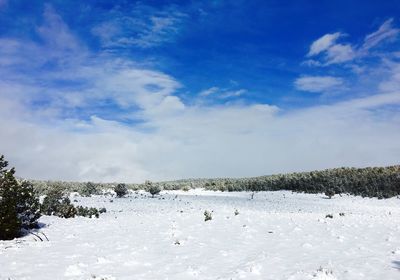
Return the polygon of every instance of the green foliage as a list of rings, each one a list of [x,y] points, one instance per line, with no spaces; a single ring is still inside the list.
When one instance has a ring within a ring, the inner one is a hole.
[[[18,218],[17,205],[17,198],[15,195],[15,190],[18,184],[14,177],[14,169],[9,170],[1,170],[0,193],[1,200],[0,201],[0,240],[9,240],[17,237],[21,228],[21,222]],[[0,162],[4,160],[3,155],[0,159]]]
[[[212,220],[212,216],[211,212],[210,212],[207,210],[205,210],[203,214],[204,214],[205,221],[207,221]]]
[[[100,189],[98,185],[92,182],[87,182],[84,186],[84,187],[79,190],[79,193],[83,196],[89,197],[89,196],[98,194],[100,193]]]
[[[64,218],[73,218],[77,214],[77,210],[75,208],[71,203],[70,199],[58,188],[55,188],[51,191],[50,191],[44,199],[41,205],[41,212],[45,215],[53,215]]]
[[[189,179],[166,182],[138,184],[127,184],[127,188],[134,190],[143,189],[148,191],[150,185],[160,189],[169,190],[176,190],[188,187],[192,188],[205,188],[206,190],[235,191],[265,191],[290,190],[295,192],[316,193],[324,193],[328,190],[333,190],[335,194],[347,193],[353,195],[360,195],[364,197],[368,197],[389,198],[400,194],[400,166],[391,166],[387,167],[351,168],[339,168],[308,172],[285,174],[281,174],[249,178],[195,179]],[[87,188],[86,184],[74,182],[56,182],[68,191],[77,191],[83,195],[95,193],[101,189],[110,189],[114,184],[96,184],[96,191],[85,191]],[[33,181],[35,190],[44,195],[54,183],[47,181]]]
[[[94,217],[99,218],[99,210],[95,208],[91,208],[80,206],[75,207],[71,202],[69,198],[64,194],[62,190],[58,188],[54,188],[53,190],[48,192],[47,196],[45,197],[41,206],[41,212],[45,215],[54,215],[63,218],[72,218],[76,216],[80,216],[89,217],[89,218]],[[104,207],[104,212],[106,211]]]
[[[41,217],[39,199],[34,191],[34,187],[31,183],[27,181],[23,181],[19,186],[18,195],[18,201],[17,208],[18,216],[21,222],[21,226],[26,229],[31,228],[37,227],[37,220]]]
[[[79,206],[75,209],[77,210],[77,214],[78,216],[82,216],[91,218],[94,217],[99,218],[99,213],[100,213],[98,209],[92,207],[88,208],[88,207]]]
[[[325,191],[325,195],[330,199],[335,195],[335,191],[333,189],[329,189]]]
[[[122,183],[118,184],[114,189],[115,193],[116,193],[117,197],[124,197],[128,192],[126,185]]]
[[[295,192],[316,193],[332,193],[336,194],[347,193],[353,195],[359,195],[365,197],[370,197],[387,198],[400,195],[400,166],[357,168],[339,168],[299,173],[281,174],[249,178],[229,179],[193,179],[168,182],[162,184],[183,187],[189,183],[196,187],[201,187],[207,190],[234,191],[265,191],[290,190]]]
[[[15,171],[13,168],[7,171],[8,162],[4,160],[4,156],[0,156],[0,240],[8,240],[19,236],[22,228],[28,229],[37,226],[37,220],[40,216],[39,209],[39,201],[34,192],[31,184],[25,181],[21,183],[14,178]]]

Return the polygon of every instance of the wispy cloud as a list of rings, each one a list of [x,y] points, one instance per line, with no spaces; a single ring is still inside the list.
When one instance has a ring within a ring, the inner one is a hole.
[[[352,61],[357,58],[361,58],[367,56],[369,50],[386,41],[393,40],[399,35],[399,29],[392,27],[393,19],[389,19],[382,24],[377,31],[374,32],[365,36],[364,43],[360,46],[352,45],[348,43],[336,43],[339,39],[344,37],[344,34],[338,32],[322,36],[311,44],[307,57],[311,58],[304,63],[311,66],[328,66],[334,64],[339,64]],[[319,59],[314,57],[319,56]]]
[[[209,88],[200,92],[199,95],[200,96],[205,97],[213,94],[219,91],[220,89],[217,87],[213,87]]]
[[[222,99],[238,97],[241,96],[247,92],[247,90],[245,89],[239,89],[235,90],[229,89],[222,89],[218,87],[212,87],[202,91],[198,94],[200,97],[204,97],[213,96],[216,98]]]
[[[295,80],[295,85],[298,90],[313,92],[324,92],[336,89],[344,84],[343,80],[340,78],[329,76],[305,76],[299,78]]]
[[[222,95],[218,96],[221,98],[226,98],[237,97],[241,96],[247,92],[247,90],[245,89],[238,89],[240,90],[236,90],[226,91],[220,94]]]
[[[138,4],[133,9],[130,15],[121,14],[116,10],[113,11],[113,19],[105,21],[92,29],[93,34],[99,37],[102,43],[105,48],[117,48],[134,46],[142,48],[150,48],[174,40],[181,28],[183,23],[187,16],[172,5],[161,10],[156,10],[148,6]]]
[[[79,43],[75,36],[72,35],[71,32],[60,16],[59,16],[51,5],[47,4],[44,11],[43,15],[44,23],[37,28],[38,35],[45,41],[49,48],[60,50],[75,50],[79,48],[79,52],[83,50],[79,47]]]
[[[332,46],[327,50],[326,56],[327,62],[326,60],[326,65],[341,63],[353,60],[356,56],[356,52],[350,44],[336,44]]]
[[[379,88],[380,91],[385,92],[398,92],[399,97],[400,95],[400,63],[393,62],[389,61],[387,67],[387,77],[384,81],[380,83]]]
[[[331,34],[327,34],[318,39],[311,44],[309,52],[307,56],[313,56],[317,55],[322,52],[325,51],[335,44],[336,40],[343,35],[339,32],[338,32]]]
[[[168,109],[172,110],[171,99],[165,99],[181,85],[175,79],[161,72],[138,67],[133,60],[120,60],[101,54],[89,53],[85,46],[79,42],[62,19],[51,6],[46,6],[43,16],[44,21],[42,25],[37,28],[37,34],[43,38],[43,43],[41,44],[15,38],[0,38],[0,64],[4,66],[0,71],[3,84],[8,84],[7,88],[19,88],[23,87],[26,91],[24,95],[16,96],[13,91],[3,91],[2,96],[12,99],[21,98],[25,104],[41,104],[42,110],[47,107],[63,116],[69,117],[70,112],[74,115],[78,109],[84,118],[91,114],[101,114],[104,107],[110,104],[124,110],[131,108],[139,108],[143,111],[142,115],[148,113],[156,112],[160,113]],[[175,97],[175,103],[179,103],[179,98]]]
[[[392,40],[397,37],[400,31],[400,29],[392,27],[393,19],[388,19],[380,26],[378,30],[372,33],[367,35],[364,40],[364,42],[361,49],[365,51],[370,49],[387,40]]]

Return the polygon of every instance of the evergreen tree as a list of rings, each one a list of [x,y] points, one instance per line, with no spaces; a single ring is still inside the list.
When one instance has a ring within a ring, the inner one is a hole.
[[[4,160],[4,156],[0,156],[0,239],[7,240],[20,236],[21,228],[31,228],[37,225],[37,220],[40,216],[39,207],[39,201],[34,192],[33,187],[30,183],[25,181],[20,184],[14,177],[15,172],[14,168],[7,170],[8,162]]]

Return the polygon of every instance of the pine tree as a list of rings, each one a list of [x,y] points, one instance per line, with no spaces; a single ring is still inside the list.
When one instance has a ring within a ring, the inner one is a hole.
[[[17,182],[14,177],[14,169],[9,170],[1,170],[0,173],[1,174],[0,181],[0,240],[10,240],[18,236],[21,227],[21,223],[18,218],[17,205],[17,197],[15,194],[15,189],[17,185]],[[0,159],[1,163],[4,158],[3,156]],[[6,161],[5,168],[7,165]]]
[[[8,162],[4,160],[4,156],[0,156],[0,239],[5,240],[12,239],[19,236],[22,228],[28,229],[37,225],[37,220],[40,216],[39,207],[39,201],[34,192],[33,187],[30,183],[25,181],[20,184],[14,177],[15,172],[14,167],[7,171]]]

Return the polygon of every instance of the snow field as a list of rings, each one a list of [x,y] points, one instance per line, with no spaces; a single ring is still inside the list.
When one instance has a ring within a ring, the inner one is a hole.
[[[301,194],[284,191],[256,193],[253,200],[248,192],[228,193],[193,190],[188,192],[176,191],[163,192],[160,196],[153,198],[142,192],[120,199],[107,196],[97,196],[89,198],[73,197],[81,205],[107,208],[107,213],[101,215],[99,219],[80,218],[68,219],[44,216],[39,220],[47,226],[39,230],[47,235],[50,241],[40,242],[32,235],[13,241],[0,241],[0,279],[205,279],[289,279],[293,280],[308,279],[326,280],[347,279],[400,279],[400,200],[396,198],[383,200],[346,196],[327,199],[321,194]],[[204,210],[212,211],[213,220],[204,222]],[[325,218],[326,214],[333,214],[333,219]],[[235,209],[239,211],[239,215],[234,215]]]

